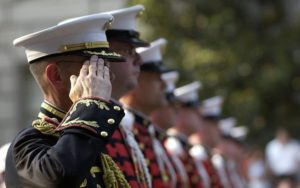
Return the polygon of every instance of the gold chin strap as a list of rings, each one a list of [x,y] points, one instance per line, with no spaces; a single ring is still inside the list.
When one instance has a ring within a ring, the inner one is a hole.
[[[107,48],[109,47],[109,43],[105,41],[96,41],[94,42],[89,42],[74,44],[70,44],[62,45],[59,50],[62,52],[65,52],[74,51],[87,49],[100,48]]]
[[[103,49],[101,52],[97,52],[88,50],[84,50],[83,53],[91,55],[95,55],[110,56],[117,57],[121,57],[121,55],[114,52],[105,52]]]

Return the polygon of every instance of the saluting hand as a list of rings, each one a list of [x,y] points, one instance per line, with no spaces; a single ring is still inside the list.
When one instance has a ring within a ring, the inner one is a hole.
[[[105,100],[110,100],[111,94],[111,90],[112,88],[110,80],[109,69],[108,67],[104,65],[104,60],[101,58],[96,57],[98,56],[92,56],[89,60],[85,61],[81,69],[78,77],[74,75],[73,74],[70,78],[71,82],[71,89],[69,95],[70,99],[74,102],[81,98],[90,97],[96,97],[101,98]]]

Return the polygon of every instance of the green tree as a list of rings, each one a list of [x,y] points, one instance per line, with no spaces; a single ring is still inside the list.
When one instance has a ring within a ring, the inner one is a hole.
[[[200,93],[202,99],[216,95],[220,95],[225,98],[224,109],[224,116],[236,116],[239,124],[247,125],[250,130],[249,140],[256,143],[266,143],[273,135],[276,127],[285,126],[295,133],[300,131],[300,115],[300,50],[299,46],[300,30],[299,25],[291,23],[287,16],[285,0],[259,0],[253,1],[223,0],[133,0],[128,4],[143,4],[146,9],[141,19],[144,27],[142,35],[150,41],[162,36],[169,41],[166,49],[165,58],[168,65],[178,70],[181,74],[181,84],[190,82],[194,80],[200,80],[204,86]]]

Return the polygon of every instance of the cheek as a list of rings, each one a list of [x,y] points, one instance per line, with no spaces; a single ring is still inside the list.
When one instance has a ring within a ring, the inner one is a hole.
[[[125,78],[126,78],[127,74],[126,69],[127,71],[126,66],[122,65],[111,65],[111,66],[110,70],[113,75],[114,75],[116,79],[121,80]]]
[[[154,86],[155,89],[152,90],[155,92],[157,98],[161,98],[159,99],[164,100],[165,96],[165,92],[164,91],[160,86],[159,84],[155,84],[155,88]]]
[[[121,73],[122,71],[122,74],[126,76],[130,76],[132,73],[133,68],[131,64],[125,63],[123,64],[119,67],[118,68]]]
[[[134,60],[132,57],[126,57],[126,62],[124,62],[128,65],[126,66],[133,66]]]

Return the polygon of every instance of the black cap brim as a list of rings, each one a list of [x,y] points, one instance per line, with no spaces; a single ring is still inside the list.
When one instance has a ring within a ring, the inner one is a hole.
[[[160,73],[164,73],[172,71],[173,70],[167,67],[161,62],[146,62],[146,63],[144,62],[141,66],[141,71],[153,72]]]
[[[137,31],[131,30],[124,30],[110,29],[106,31],[107,40],[110,41],[117,41],[131,44],[136,47],[147,47],[151,44],[147,42],[142,40],[139,38],[139,34]]]
[[[88,49],[77,52],[83,56],[88,56],[97,55],[97,56],[102,58],[110,62],[124,62],[126,59],[121,55],[115,52],[108,48],[97,48],[93,49]]]
[[[188,101],[186,102],[178,101],[179,104],[181,104],[181,106],[195,108],[199,107],[200,104],[199,101]]]
[[[222,118],[220,116],[210,115],[203,115],[203,118],[206,120],[214,121],[218,121]]]
[[[71,55],[80,56],[89,57],[93,55],[96,55],[101,58],[109,62],[124,62],[126,59],[121,55],[115,52],[108,48],[94,48],[92,49],[88,49],[73,51],[66,52],[60,53],[52,54],[45,56],[44,56],[40,58],[32,60],[34,61],[28,62],[31,64],[39,61],[46,58],[55,57],[63,55]]]

